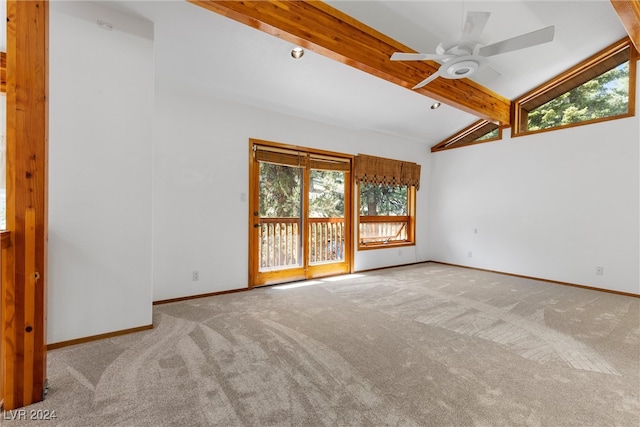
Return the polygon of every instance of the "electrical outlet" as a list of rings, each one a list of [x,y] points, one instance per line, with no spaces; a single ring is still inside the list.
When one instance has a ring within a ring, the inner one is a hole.
[[[468,257],[471,258],[473,254],[472,255],[472,251],[469,251],[468,253]]]
[[[601,266],[597,266],[596,269],[596,275],[603,275],[603,267]]]
[[[198,281],[199,279],[199,272],[197,271],[193,271],[192,276],[192,281]]]

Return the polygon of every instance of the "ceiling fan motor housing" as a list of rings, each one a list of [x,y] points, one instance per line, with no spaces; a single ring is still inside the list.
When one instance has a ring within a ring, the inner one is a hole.
[[[455,58],[442,65],[440,73],[443,77],[450,79],[458,79],[468,77],[478,71],[484,69],[487,65],[487,60],[483,57],[475,55],[468,55]]]
[[[441,55],[445,55],[464,56],[472,55],[477,44],[476,42],[468,42],[458,41],[456,42],[451,42],[446,44],[440,43],[436,48],[436,53]]]

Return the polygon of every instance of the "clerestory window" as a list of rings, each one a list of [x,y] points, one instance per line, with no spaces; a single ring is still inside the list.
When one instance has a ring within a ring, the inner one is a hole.
[[[514,136],[626,117],[634,116],[635,100],[636,52],[628,38],[616,43],[514,101]]]
[[[448,138],[435,145],[431,148],[431,152],[434,152],[457,148],[480,143],[495,141],[502,139],[502,129],[496,124],[487,120],[480,120],[465,128]]]

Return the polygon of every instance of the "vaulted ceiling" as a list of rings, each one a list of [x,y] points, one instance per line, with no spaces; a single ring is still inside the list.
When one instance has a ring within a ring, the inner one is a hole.
[[[110,6],[153,21],[155,25],[156,79],[214,96],[353,129],[364,129],[403,137],[429,147],[482,117],[507,124],[509,101],[628,34],[610,0],[566,1],[355,1],[301,2],[240,2],[195,0],[193,4],[181,1],[137,2],[104,2]],[[472,81],[438,79],[418,91],[410,88],[434,71],[439,64],[431,62],[402,63],[389,61],[388,57],[396,50],[434,52],[439,42],[459,39],[467,11],[486,11],[492,14],[482,34],[481,43],[488,44],[551,25],[555,26],[554,42],[491,57],[489,64],[497,73],[484,73]],[[289,50],[297,44],[308,48],[301,60],[292,60]],[[633,1],[619,3],[626,7],[632,29],[634,20]],[[429,107],[437,100],[445,104],[435,111]]]

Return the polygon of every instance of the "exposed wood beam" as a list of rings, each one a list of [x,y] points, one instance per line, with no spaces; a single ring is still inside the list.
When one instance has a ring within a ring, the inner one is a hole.
[[[428,61],[403,62],[389,61],[390,56],[397,51],[411,52],[411,49],[322,2],[316,1],[239,1],[187,0],[195,4],[275,36],[409,89],[437,70],[438,64]],[[510,104],[509,100],[468,79],[454,80],[439,78],[417,91],[422,94],[485,119],[505,125],[510,125]]]
[[[47,0],[30,1],[8,0],[7,6],[7,229],[10,234],[10,246],[2,248],[2,277],[0,338],[1,342],[1,379],[5,410],[15,409],[42,400],[46,377],[46,316],[47,246],[47,197],[48,95],[48,58],[49,4]]]
[[[636,0],[610,0],[613,6],[634,45],[637,51],[640,51],[640,1]]]

